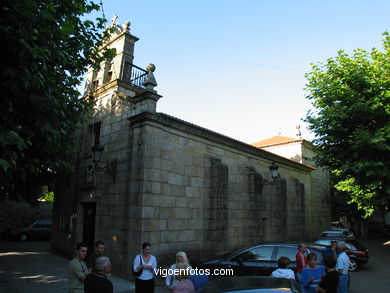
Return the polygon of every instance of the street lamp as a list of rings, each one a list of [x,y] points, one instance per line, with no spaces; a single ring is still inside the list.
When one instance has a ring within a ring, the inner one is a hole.
[[[274,185],[279,177],[278,171],[279,167],[275,162],[272,162],[272,163],[269,167],[270,172],[272,181],[266,180],[268,179],[263,179],[263,185]]]
[[[104,147],[99,145],[95,145],[91,147],[92,159],[93,165],[89,165],[87,169],[87,180],[88,184],[96,185],[96,173],[98,172],[102,172],[111,176],[115,183],[116,173],[117,160],[115,159],[111,161],[104,166],[100,167],[98,166],[102,158],[102,154],[104,149]]]
[[[270,167],[269,165],[269,168],[271,175],[272,180],[274,181],[279,177],[278,172],[279,166],[274,162],[273,161]]]
[[[104,147],[99,145],[95,145],[91,147],[92,155],[92,160],[94,164],[95,168],[96,168],[99,163],[100,162],[102,157],[102,153],[104,149]]]

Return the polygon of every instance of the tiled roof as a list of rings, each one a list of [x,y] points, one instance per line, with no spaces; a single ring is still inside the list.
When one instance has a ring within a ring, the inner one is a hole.
[[[275,136],[270,138],[253,143],[250,145],[260,148],[268,146],[283,144],[302,141],[302,139],[293,138],[291,137],[279,136]]]

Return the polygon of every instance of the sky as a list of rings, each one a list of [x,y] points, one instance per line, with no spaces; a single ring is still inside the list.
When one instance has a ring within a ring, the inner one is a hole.
[[[311,72],[311,63],[323,62],[336,55],[341,49],[351,54],[355,48],[368,49],[381,48],[382,32],[389,30],[390,0],[351,1],[347,0],[293,0],[161,0],[102,0],[105,17],[111,19],[114,14],[119,15],[118,22],[122,24],[126,21],[131,21],[131,33],[141,39],[136,43],[134,64],[143,68],[151,62],[156,66],[155,76],[159,86],[155,88],[162,97],[158,102],[157,110],[250,144],[276,135],[295,136],[297,124],[301,126],[302,137],[309,140],[314,139],[314,134],[309,132],[306,125],[302,120],[311,106],[305,86],[305,73]]]

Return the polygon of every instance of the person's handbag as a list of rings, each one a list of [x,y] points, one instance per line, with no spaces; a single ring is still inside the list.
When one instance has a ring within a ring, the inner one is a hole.
[[[141,275],[143,271],[143,267],[141,270],[137,271],[134,270],[134,262],[132,266],[132,271],[133,275],[137,277]],[[141,255],[139,255],[140,259],[140,264],[142,264],[142,260]]]

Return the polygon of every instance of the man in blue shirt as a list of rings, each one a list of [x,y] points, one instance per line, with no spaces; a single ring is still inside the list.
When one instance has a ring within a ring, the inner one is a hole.
[[[340,253],[337,248],[338,244],[337,241],[333,240],[331,242],[331,246],[326,248],[322,248],[311,246],[309,247],[311,248],[320,251],[325,255],[329,254],[334,256],[337,257]]]
[[[331,247],[327,248],[324,249],[323,252],[325,255],[329,254],[337,257],[340,253],[337,249],[338,244],[337,241],[333,240],[331,242]]]

